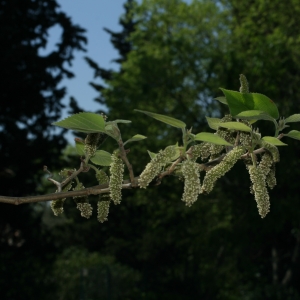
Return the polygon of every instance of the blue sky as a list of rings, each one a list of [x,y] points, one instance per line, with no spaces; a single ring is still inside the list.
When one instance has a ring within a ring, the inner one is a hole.
[[[105,27],[113,31],[120,31],[122,27],[118,24],[120,16],[125,12],[123,5],[127,0],[56,0],[61,7],[61,10],[71,17],[73,23],[79,25],[87,30],[86,35],[88,39],[87,52],[76,52],[72,66],[68,68],[75,74],[75,78],[65,80],[60,84],[67,87],[67,94],[62,103],[68,105],[70,96],[74,96],[78,100],[79,106],[84,108],[87,111],[94,111],[100,109],[100,104],[92,100],[99,95],[88,83],[93,80],[93,71],[84,60],[84,56],[88,56],[98,63],[101,67],[117,69],[117,65],[111,61],[118,57],[118,53],[113,47],[110,42],[110,35],[102,29]],[[49,42],[46,49],[40,52],[45,54],[54,47],[59,38],[61,31],[58,27],[53,27],[49,32]],[[67,116],[66,110],[63,117]]]
[[[72,66],[68,68],[75,74],[75,78],[63,80],[60,85],[67,87],[67,93],[62,102],[68,107],[70,96],[74,96],[80,106],[86,111],[93,112],[101,108],[100,104],[92,100],[99,95],[88,83],[91,81],[97,82],[93,77],[93,71],[84,60],[85,55],[89,57],[98,63],[98,65],[104,68],[118,69],[118,65],[111,61],[119,56],[110,42],[110,35],[102,29],[105,27],[113,31],[119,31],[123,28],[119,24],[119,18],[125,11],[123,7],[126,0],[57,0],[57,3],[61,6],[61,10],[71,17],[73,23],[78,25],[87,30],[86,35],[88,42],[86,46],[87,52],[75,52],[74,58]],[[61,30],[59,26],[49,29],[49,40],[46,49],[40,50],[40,55],[46,55],[54,48],[60,37]],[[69,130],[66,136],[70,143],[74,144],[74,137]],[[63,110],[63,118],[68,116],[67,109]],[[101,79],[97,79],[99,83]]]

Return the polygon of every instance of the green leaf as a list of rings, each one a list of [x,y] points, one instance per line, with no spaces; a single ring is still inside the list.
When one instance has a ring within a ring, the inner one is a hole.
[[[118,120],[110,121],[105,123],[106,125],[115,123],[119,123],[128,124],[132,122],[133,121],[128,120],[116,119]]]
[[[75,146],[77,151],[80,156],[84,156],[85,154],[84,147],[85,149],[85,144],[82,143],[75,140]]]
[[[147,138],[148,137],[138,134],[136,135],[135,135],[131,138],[127,140],[124,144],[124,145],[130,142],[139,141]]]
[[[94,164],[104,166],[108,166],[110,165],[112,160],[111,159],[111,154],[108,152],[102,150],[98,150],[94,153],[96,154],[92,157],[90,159]]]
[[[221,119],[219,118],[214,118],[206,117],[206,119],[210,128],[214,130],[217,130],[219,126],[219,124],[221,121]]]
[[[223,89],[221,89],[226,97],[231,114],[235,116],[244,111],[253,110],[257,110],[262,111],[266,113],[275,119],[279,119],[279,114],[278,110],[276,106],[272,100],[266,96],[258,93],[240,93],[240,92]]]
[[[288,133],[283,135],[286,136],[287,136],[294,139],[300,140],[300,131],[294,130],[293,130]]]
[[[81,113],[75,114],[66,118],[66,119],[53,123],[51,124],[58,126],[76,131],[88,133],[104,132],[105,130],[105,122],[102,116],[103,115],[92,113],[87,112],[83,112]]]
[[[285,123],[296,122],[300,122],[300,114],[295,114],[293,115],[292,115],[285,119]]]
[[[152,152],[148,150],[147,151],[151,159],[153,159],[157,154]]]
[[[222,103],[226,105],[228,105],[228,103],[226,99],[226,97],[218,97],[213,99],[217,100]]]
[[[263,120],[276,121],[275,119],[268,114],[263,111],[257,110],[246,110],[248,111],[244,111],[235,116],[234,118],[236,118],[248,120]]]
[[[180,120],[167,116],[150,112],[146,111],[139,110],[135,109],[135,111],[141,112],[155,119],[160,121],[177,128],[185,128],[186,126],[186,124]]]
[[[207,142],[218,145],[222,145],[231,146],[233,145],[229,143],[225,140],[217,135],[216,135],[212,133],[202,132],[203,133],[199,133],[195,136],[195,140]]]
[[[277,138],[269,136],[266,136],[261,139],[268,143],[276,146],[286,146],[288,145],[282,142]]]
[[[229,129],[242,131],[251,132],[251,128],[248,126],[242,123],[238,122],[223,122],[225,123],[221,123],[217,124],[221,127],[223,127]]]

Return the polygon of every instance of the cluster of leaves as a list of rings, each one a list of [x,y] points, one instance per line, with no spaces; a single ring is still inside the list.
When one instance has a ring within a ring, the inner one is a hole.
[[[278,146],[287,146],[281,140],[284,136],[300,140],[300,131],[293,130],[287,133],[280,133],[292,122],[300,122],[300,114],[295,114],[285,119],[279,117],[279,112],[273,101],[264,95],[256,93],[250,93],[246,77],[240,74],[240,92],[222,89],[225,97],[216,98],[222,103],[228,105],[230,114],[221,119],[207,117],[207,122],[214,133],[204,132],[193,134],[192,129],[188,129],[185,123],[177,119],[167,116],[146,111],[136,110],[162,122],[182,130],[182,145],[176,144],[170,145],[156,153],[148,151],[151,159],[139,177],[135,178],[124,147],[127,143],[141,140],[147,137],[138,134],[123,143],[118,123],[131,123],[127,120],[106,121],[106,116],[90,113],[80,113],[53,124],[80,132],[88,133],[85,140],[75,139],[78,153],[83,157],[84,170],[94,169],[99,184],[107,184],[108,189],[102,189],[102,193],[108,193],[107,200],[99,199],[98,206],[98,221],[103,222],[107,219],[110,201],[119,204],[121,200],[121,189],[126,188],[132,188],[136,187],[145,188],[149,185],[158,185],[164,176],[173,175],[184,181],[184,191],[181,199],[190,207],[198,198],[198,194],[207,194],[212,191],[217,180],[223,176],[235,165],[238,160],[242,159],[249,173],[251,184],[250,190],[254,195],[260,216],[265,217],[270,208],[268,189],[272,189],[276,185],[275,170],[275,164],[279,162]],[[275,136],[262,136],[255,124],[258,120],[272,121],[275,128]],[[86,196],[79,199],[74,197],[82,216],[89,218],[93,212]],[[117,141],[119,148],[112,153],[97,149],[103,144],[107,136]],[[84,188],[76,176],[71,176],[77,170],[65,170],[63,173],[64,177],[75,179],[77,184],[74,189],[80,190]],[[62,207],[64,201],[60,199],[53,201],[52,207],[56,216],[64,211]],[[124,164],[128,167],[130,179],[128,184],[123,180]],[[110,167],[110,177],[102,169],[98,169],[95,165]],[[72,184],[72,180],[64,180],[65,190],[69,190]],[[201,184],[201,172],[205,174]]]

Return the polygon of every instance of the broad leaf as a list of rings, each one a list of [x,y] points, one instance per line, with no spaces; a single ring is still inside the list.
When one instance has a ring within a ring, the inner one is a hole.
[[[104,132],[105,130],[105,122],[103,118],[100,114],[91,113],[87,112],[83,112],[81,113],[75,114],[66,118],[66,119],[53,123],[51,124],[58,126],[69,129],[81,132],[89,133]]]
[[[217,118],[214,118],[206,117],[206,119],[210,128],[214,130],[217,130],[219,126],[218,124],[221,122],[221,119]]]
[[[244,111],[235,116],[234,118],[236,118],[248,120],[263,120],[276,121],[275,119],[268,114],[263,111],[257,110],[246,110],[248,111]]]
[[[217,135],[212,133],[202,132],[203,133],[199,133],[195,136],[195,140],[200,141],[202,141],[214,144],[221,145],[231,146],[233,145],[229,143],[225,140]]]
[[[273,101],[266,96],[261,94],[255,93],[240,93],[240,92],[223,89],[221,89],[226,97],[231,114],[235,116],[244,111],[253,110],[257,110],[265,112],[273,118],[278,120],[279,116],[278,110]]]
[[[217,100],[222,103],[226,105],[228,105],[228,103],[226,99],[226,97],[218,97],[213,99]]]
[[[268,143],[276,146],[286,146],[288,145],[282,142],[277,138],[269,136],[266,136],[261,139]]]
[[[151,159],[153,159],[157,154],[152,152],[148,150],[147,151]]]
[[[139,141],[147,138],[148,137],[138,134],[136,135],[135,135],[131,138],[127,140],[124,144],[124,145],[130,142]]]
[[[295,114],[293,115],[292,115],[285,119],[285,123],[296,122],[300,122],[300,114]]]
[[[80,156],[84,156],[85,154],[84,147],[85,149],[85,144],[80,142],[76,140],[75,139],[75,144],[77,152]]]
[[[94,164],[104,166],[108,166],[110,165],[112,161],[111,158],[111,154],[108,152],[102,150],[98,150],[94,153],[96,154],[92,157],[90,159]]]
[[[155,119],[160,121],[177,128],[185,128],[186,126],[186,124],[180,120],[167,116],[150,112],[146,111],[138,110],[136,109],[134,110],[145,114]]]
[[[219,123],[218,125],[219,127],[223,127],[229,129],[236,130],[240,131],[251,132],[251,128],[248,126],[242,123],[238,122],[225,122],[223,123]]]
[[[288,133],[283,135],[286,136],[287,136],[294,139],[300,140],[300,131],[294,130],[293,130]]]

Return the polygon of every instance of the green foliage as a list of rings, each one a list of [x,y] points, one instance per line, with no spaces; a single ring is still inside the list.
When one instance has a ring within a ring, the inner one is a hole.
[[[204,133],[199,133],[194,137],[195,141],[202,141],[207,142],[212,144],[221,145],[231,146],[233,145],[227,142],[227,141],[220,137],[214,134],[210,133],[202,132]]]
[[[98,115],[93,113],[87,113],[83,112],[78,114],[70,116],[63,120],[58,122],[53,123],[53,125],[59,126],[65,128],[77,131],[79,132],[90,133],[104,132],[105,130],[105,121],[102,115]]]
[[[222,89],[228,101],[229,110],[239,110],[239,117],[233,122],[230,114],[221,119],[207,117],[208,124],[217,130],[215,134],[204,132],[194,135],[191,130],[187,130],[184,122],[171,117],[146,111],[137,110],[157,120],[182,130],[182,145],[171,145],[154,155],[149,151],[151,159],[137,180],[140,188],[147,188],[152,181],[159,181],[165,176],[173,173],[183,179],[185,183],[182,199],[189,207],[196,201],[200,193],[210,193],[213,189],[217,180],[230,171],[239,159],[244,158],[247,166],[252,184],[252,189],[262,219],[269,211],[269,197],[267,189],[267,175],[270,188],[274,186],[274,180],[268,174],[272,165],[280,160],[277,146],[287,146],[277,137],[266,136],[262,137],[258,130],[248,126],[248,121],[240,121],[240,117],[254,121],[273,119],[275,126],[275,135],[285,128],[268,114],[279,115],[275,103],[266,104],[266,96],[259,94],[249,94],[247,80],[244,75],[240,75],[243,93],[234,92]],[[125,143],[122,142],[122,135],[116,122],[112,121],[107,125],[101,116],[101,125],[105,133],[111,132],[108,134],[119,142],[119,149],[112,154],[96,148],[103,143],[99,143],[99,133],[89,133],[85,141],[84,151],[86,156],[86,165],[90,159],[95,165],[110,166],[109,191],[109,197],[116,205],[121,202],[124,167],[124,163],[128,164],[124,145],[129,142],[143,140],[145,136],[135,135]],[[55,123],[58,125],[71,126],[68,120],[74,120],[74,124],[78,121],[78,116],[84,116],[84,124],[81,128],[89,132],[98,126],[95,121],[99,116],[91,113],[83,114],[72,116],[61,122]],[[81,210],[81,214],[87,218],[91,215],[92,209],[85,196],[84,201],[77,203],[77,207]],[[98,205],[98,218],[102,223],[107,219],[109,202],[100,203]],[[62,212],[62,201],[52,206],[56,215]],[[200,171],[206,171],[202,187],[200,183]],[[204,142],[201,147],[189,146],[196,141]],[[258,163],[257,154],[267,151]],[[82,148],[81,141],[77,140],[76,145],[80,152]],[[129,168],[131,184],[133,184],[133,170]],[[195,163],[199,156],[203,159],[202,164]],[[99,182],[99,170],[92,166],[96,171],[96,177]],[[80,125],[71,125],[74,130],[78,129]],[[211,161],[204,162],[209,156]],[[293,132],[292,137],[299,136]],[[249,110],[250,106],[256,109]],[[265,109],[263,111],[255,108]],[[296,120],[297,116],[291,119]],[[246,110],[241,110],[243,106]],[[215,161],[215,165],[210,163]]]
[[[273,101],[264,95],[256,93],[243,93],[222,89],[221,89],[225,96],[231,113],[234,117],[235,116],[244,111],[251,110],[257,110],[262,111],[268,114],[275,119],[279,118],[278,110],[276,106]]]

